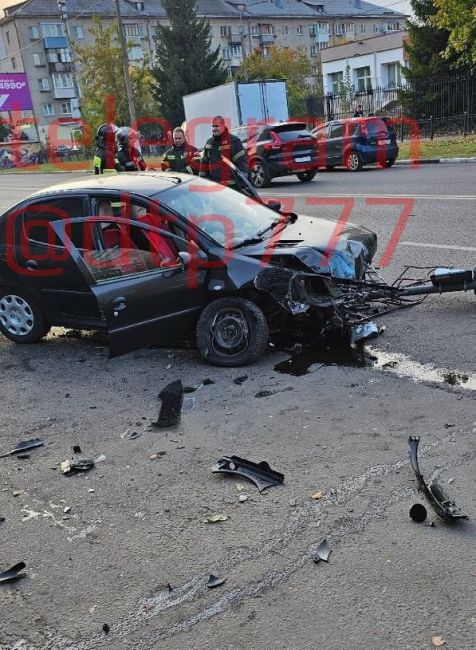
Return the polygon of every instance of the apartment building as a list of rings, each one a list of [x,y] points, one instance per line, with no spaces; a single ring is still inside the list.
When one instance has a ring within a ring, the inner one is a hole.
[[[314,74],[319,75],[320,52],[331,45],[359,40],[378,34],[401,30],[405,26],[406,16],[361,0],[256,0],[237,1],[223,0],[197,0],[198,14],[208,18],[211,27],[212,47],[219,48],[223,60],[231,75],[251,52],[258,47],[265,57],[273,44],[294,49],[301,48],[313,62]],[[44,140],[48,127],[52,122],[72,128],[79,122],[80,106],[81,69],[74,67],[71,42],[92,45],[92,38],[89,29],[93,16],[98,16],[107,24],[116,19],[114,2],[107,0],[28,0],[5,10],[5,16],[0,22],[0,73],[24,73],[30,90],[33,111],[25,111],[24,117],[34,116],[37,120],[40,139]],[[157,23],[167,23],[167,17],[160,0],[120,0],[123,27],[127,40],[134,44],[129,54],[132,63],[140,61],[146,53],[154,63],[154,34]],[[10,117],[0,111],[0,117]]]

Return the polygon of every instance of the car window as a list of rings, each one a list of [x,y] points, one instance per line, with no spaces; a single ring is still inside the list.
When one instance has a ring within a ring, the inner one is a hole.
[[[353,122],[354,121],[350,122],[346,122],[346,131],[348,136],[352,136],[359,135],[361,130],[360,122],[359,121]]]
[[[327,127],[324,126],[324,127],[317,128],[314,133],[315,138],[319,140],[326,139]]]
[[[376,118],[374,119],[365,120],[362,125],[362,133],[368,137],[387,137],[388,133],[387,124],[381,119]]]
[[[337,123],[331,125],[329,133],[329,138],[338,138],[343,137],[344,133],[344,125],[341,123]]]
[[[283,142],[287,142],[303,138],[311,138],[313,137],[310,131],[306,129],[304,124],[296,124],[294,125],[281,125],[273,127],[272,131],[276,133]]]
[[[54,199],[45,199],[31,203],[24,209],[22,216],[22,231],[23,235],[28,241],[40,244],[57,247],[63,247],[63,243],[59,240],[50,225],[51,223],[59,220],[85,216],[83,199],[76,197],[62,197]],[[82,237],[82,229],[70,224],[68,234],[70,239],[77,248],[82,248],[83,244]]]

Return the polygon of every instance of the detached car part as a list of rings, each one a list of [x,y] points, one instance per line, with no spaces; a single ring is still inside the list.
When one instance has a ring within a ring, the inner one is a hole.
[[[9,569],[5,571],[0,573],[0,584],[6,582],[18,580],[27,576],[25,573],[20,573],[26,566],[25,562],[20,562]]]
[[[16,445],[14,449],[4,454],[0,455],[0,458],[6,457],[10,455],[14,455],[20,453],[42,446],[43,446],[44,442],[39,438],[35,438],[21,442]]]
[[[433,508],[439,517],[446,521],[453,521],[459,519],[469,519],[454,502],[450,500],[440,485],[434,480],[427,483],[420,472],[418,461],[418,448],[420,440],[420,436],[409,436],[409,453],[411,465],[417,478],[420,488],[428,499]]]
[[[152,423],[152,428],[165,428],[177,426],[179,422],[182,408],[184,388],[180,379],[167,385],[161,392],[158,397],[162,401],[157,422]]]
[[[272,469],[266,461],[256,463],[236,456],[224,457],[220,458],[217,464],[212,468],[212,472],[217,473],[229,473],[241,476],[247,478],[255,484],[262,493],[265,489],[282,484],[284,480],[284,475]]]
[[[316,564],[321,561],[328,562],[328,559],[332,550],[328,543],[326,539],[323,539],[320,543],[317,549],[312,552],[312,558]]]

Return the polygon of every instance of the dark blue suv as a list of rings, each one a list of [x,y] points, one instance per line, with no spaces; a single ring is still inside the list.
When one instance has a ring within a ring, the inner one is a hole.
[[[317,138],[319,167],[325,167],[330,170],[337,166],[345,166],[351,171],[360,171],[363,165],[376,163],[383,167],[391,167],[398,156],[398,148],[395,130],[389,117],[358,117],[331,121],[314,129],[312,134]]]

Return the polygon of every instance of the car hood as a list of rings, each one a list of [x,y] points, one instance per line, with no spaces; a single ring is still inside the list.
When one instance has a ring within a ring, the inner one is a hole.
[[[240,249],[240,254],[255,258],[268,258],[269,263],[299,270],[310,270],[321,273],[330,272],[334,277],[351,278],[361,278],[376,252],[377,240],[375,233],[360,226],[352,224],[339,225],[337,222],[304,215],[300,215],[295,223],[290,223],[273,238]],[[329,245],[334,238],[334,245],[332,251]]]

